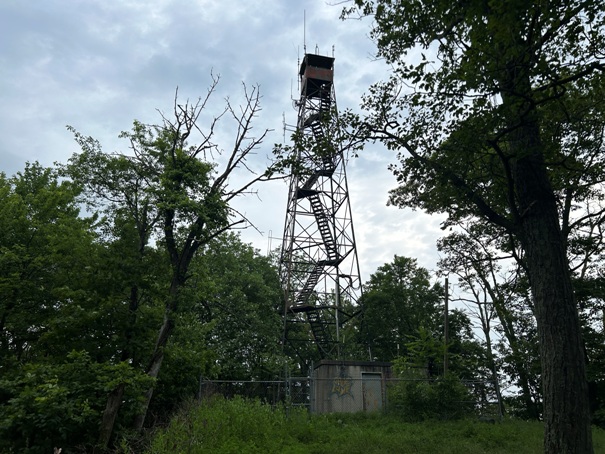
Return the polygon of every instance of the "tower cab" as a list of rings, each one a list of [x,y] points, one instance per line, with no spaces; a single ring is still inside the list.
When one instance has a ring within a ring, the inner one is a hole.
[[[334,58],[330,57],[313,54],[306,54],[301,65],[299,73],[301,80],[301,96],[308,98],[318,98],[324,100],[329,100],[331,96],[333,78]]]

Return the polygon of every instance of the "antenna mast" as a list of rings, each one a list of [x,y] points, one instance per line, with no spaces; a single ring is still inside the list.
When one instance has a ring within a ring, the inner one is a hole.
[[[306,10],[303,10],[303,51],[305,55],[306,53]]]

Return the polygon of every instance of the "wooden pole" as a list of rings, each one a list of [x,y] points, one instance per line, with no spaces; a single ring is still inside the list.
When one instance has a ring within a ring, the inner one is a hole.
[[[449,293],[449,286],[448,279],[446,276],[445,281],[445,289],[444,325],[444,363],[443,361],[444,376],[447,374],[449,366],[449,357],[448,353],[449,335],[449,319],[448,315]]]

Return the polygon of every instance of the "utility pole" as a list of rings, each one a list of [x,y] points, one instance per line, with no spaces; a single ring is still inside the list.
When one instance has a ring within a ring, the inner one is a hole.
[[[444,313],[444,360],[443,362],[444,376],[447,375],[449,366],[449,357],[448,353],[449,337],[449,316],[448,312],[449,298],[449,284],[447,276],[445,279],[445,296],[444,300],[445,304]]]

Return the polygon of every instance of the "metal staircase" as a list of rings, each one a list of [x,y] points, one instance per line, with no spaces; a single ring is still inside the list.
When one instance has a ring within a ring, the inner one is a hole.
[[[307,312],[306,313],[307,319],[311,328],[312,334],[319,351],[322,358],[327,358],[331,353],[335,344],[334,336],[332,334],[332,328],[336,323],[327,319],[325,310],[312,310]]]
[[[318,282],[319,278],[323,271],[323,264],[317,263],[309,274],[307,279],[302,289],[301,288],[296,297],[295,307],[293,307],[293,311],[296,311],[306,305],[308,301],[310,296]]]
[[[309,199],[317,224],[327,255],[328,261],[335,262],[338,258],[337,248],[331,229],[331,224],[320,200],[319,195],[316,193],[309,197]]]
[[[297,104],[299,109],[297,130],[307,139],[305,143],[312,143],[311,149],[299,147],[297,168],[305,169],[291,178],[280,266],[280,272],[285,299],[284,322],[284,339],[289,342],[305,342],[305,338],[295,339],[290,337],[289,325],[304,323],[308,325],[306,341],[314,341],[321,359],[338,359],[340,339],[338,338],[339,326],[346,317],[340,314],[344,303],[355,306],[360,295],[361,288],[343,155],[343,150],[337,150],[333,139],[336,109],[332,82],[334,58],[311,54],[306,54],[299,73],[301,77],[301,97]],[[293,330],[300,335],[301,330]]]

